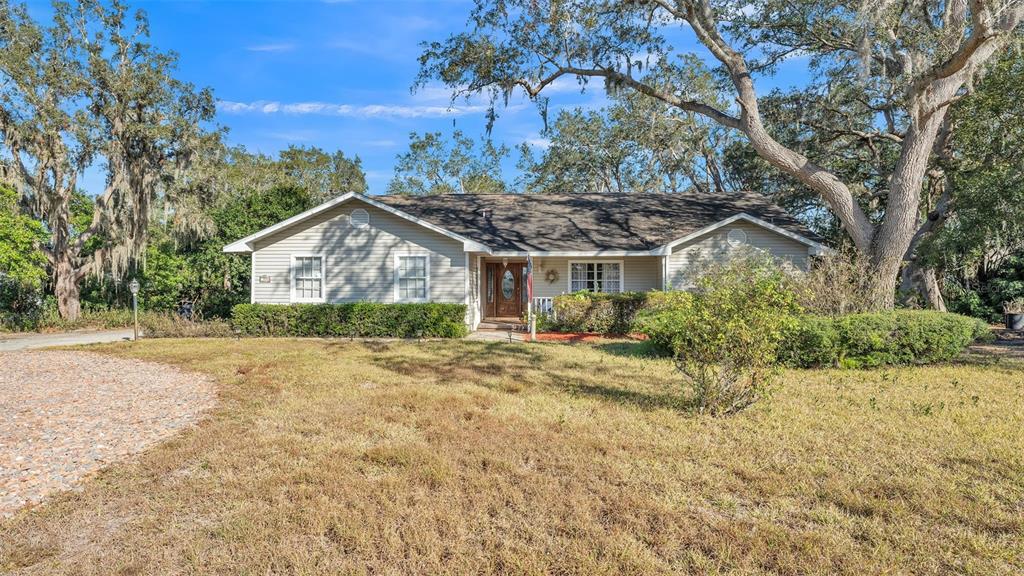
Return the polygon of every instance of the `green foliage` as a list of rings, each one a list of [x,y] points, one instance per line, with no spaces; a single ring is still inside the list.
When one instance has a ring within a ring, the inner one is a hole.
[[[456,129],[448,142],[440,132],[426,133],[421,136],[415,132],[411,133],[409,149],[406,153],[398,155],[396,159],[395,175],[388,185],[388,194],[412,194],[417,195],[459,193],[504,193],[508,190],[501,176],[501,161],[510,154],[506,145],[496,146],[488,139],[481,140],[480,150],[476,148],[474,141]]]
[[[673,307],[687,307],[692,299],[690,293],[679,291],[665,291],[606,293],[580,292],[556,296],[553,300],[554,316],[545,320],[543,328],[564,332],[593,333],[615,335],[629,334],[636,331],[635,321],[638,315],[645,311],[660,310]]]
[[[403,304],[361,303],[273,305],[259,304],[239,304],[232,309],[231,320],[233,326],[244,336],[356,337],[437,338],[460,338],[468,334],[465,322],[466,306],[461,304],[425,303]]]
[[[234,201],[210,209],[208,215],[216,232],[212,236],[200,241],[188,242],[177,240],[168,231],[156,230],[147,248],[145,265],[140,280],[143,285],[141,301],[147,311],[176,311],[182,303],[192,304],[194,313],[203,318],[226,318],[230,315],[232,306],[249,301],[250,279],[250,258],[222,252],[224,245],[244,237],[312,207],[314,200],[305,189],[292,185],[277,185],[264,190],[237,191]]]
[[[279,153],[279,158],[276,164],[284,179],[275,185],[282,186],[293,186],[304,190],[308,193],[313,204],[319,204],[338,195],[350,192],[365,193],[367,186],[361,164],[361,159],[357,156],[350,159],[340,150],[330,153],[316,147],[290,146]]]
[[[44,24],[35,21],[25,6],[7,2],[0,3],[0,26],[4,34],[0,46],[0,142],[8,176],[19,182],[22,211],[45,224],[61,314],[73,319],[79,314],[79,294],[82,277],[109,274],[119,280],[144,251],[153,202],[181,175],[203,130],[202,123],[213,118],[215,110],[212,94],[174,78],[177,55],[161,51],[149,42],[149,24],[143,11],[133,11],[123,2],[54,2]],[[97,201],[89,201],[75,188],[81,174],[92,166],[103,166],[107,172],[104,189],[93,191]],[[80,209],[91,204],[93,209],[86,217]]]
[[[48,237],[41,222],[19,213],[17,203],[17,193],[12,189],[0,184],[0,310],[2,315],[23,314],[28,312],[37,304],[41,291],[42,284],[46,277],[46,257],[39,247]]]
[[[780,344],[796,323],[799,306],[786,274],[770,259],[749,256],[710,268],[698,281],[698,291],[688,306],[678,302],[640,316],[637,325],[657,349],[674,354],[679,369],[691,387],[698,410],[712,414],[728,414],[739,410],[765,396],[776,373],[777,354]]]
[[[126,327],[132,325],[132,311],[127,308],[93,308],[85,307],[77,319],[69,320],[60,316],[54,296],[47,296],[38,305],[23,313],[0,313],[0,331],[25,332],[29,331],[50,332],[90,329],[110,329]]]
[[[659,310],[643,311],[636,316],[633,329],[647,336],[655,352],[667,356],[672,356],[682,344],[682,333],[688,324],[693,313],[692,306],[679,306]]]
[[[521,143],[519,167],[523,172],[522,187],[524,191],[563,193],[567,191],[626,193],[653,192],[681,192],[692,189],[721,192],[727,187],[718,165],[718,150],[729,137],[725,131],[698,116],[681,112],[660,102],[635,93],[625,93],[614,96],[609,107],[599,110],[574,109],[561,111],[547,133],[549,144],[542,152],[539,160],[535,160],[530,142]]]
[[[140,329],[144,338],[173,338],[232,337],[234,333],[229,322],[218,319],[199,321],[183,319],[178,314],[158,312],[148,312],[140,315],[139,319]]]
[[[1000,322],[1003,315],[1002,303],[1024,296],[1024,254],[1007,256],[994,268],[983,266],[965,276],[950,273],[946,275],[945,289],[948,295],[948,306],[951,311],[975,317],[991,322]]]
[[[172,240],[165,239],[152,239],[147,247],[144,270],[139,279],[142,286],[139,295],[140,305],[144,310],[161,311],[173,311],[177,310],[187,291],[198,284],[197,271],[192,265],[190,254],[177,251]]]
[[[783,362],[791,366],[808,368],[834,366],[850,368],[863,368],[890,365],[923,364],[952,360],[973,342],[991,335],[987,325],[979,320],[956,314],[918,310],[896,310],[887,312],[854,314],[836,317],[808,316],[801,317],[788,333],[780,357]]]

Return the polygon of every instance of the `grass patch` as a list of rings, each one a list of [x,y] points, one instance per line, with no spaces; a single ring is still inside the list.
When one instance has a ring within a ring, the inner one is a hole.
[[[699,417],[690,412],[670,360],[647,357],[643,345],[513,345],[479,342],[363,342],[280,340],[147,341],[91,347],[103,352],[164,362],[214,375],[221,384],[222,405],[200,426],[144,454],[139,460],[110,467],[75,493],[59,494],[45,505],[0,523],[0,572],[100,574],[123,573],[568,574],[767,573],[936,573],[1012,574],[1024,571],[1024,363],[1006,360],[870,371],[788,371],[773,398],[732,418]]]

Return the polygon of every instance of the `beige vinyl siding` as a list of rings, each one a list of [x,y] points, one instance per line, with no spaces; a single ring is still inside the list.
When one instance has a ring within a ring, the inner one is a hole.
[[[680,245],[674,247],[672,254],[668,256],[668,276],[672,288],[681,289],[691,287],[696,276],[702,268],[712,263],[724,263],[736,249],[728,243],[727,236],[731,230],[739,229],[746,233],[748,246],[766,251],[775,257],[791,263],[800,269],[806,269],[808,264],[809,246],[778,233],[748,222],[737,221]]]
[[[327,302],[370,301],[387,303],[395,301],[395,254],[429,254],[429,301],[465,303],[465,253],[461,242],[358,200],[354,199],[256,242],[253,254],[254,301],[258,303],[290,303],[290,281],[292,255],[322,255],[324,259],[324,295]],[[369,212],[370,224],[365,228],[354,228],[349,221],[349,214],[358,207]],[[260,276],[268,276],[271,282],[260,282]]]
[[[550,297],[569,292],[570,271],[569,273],[569,262],[622,262],[624,291],[646,291],[661,288],[662,258],[658,256],[626,256],[624,257],[539,257],[534,259],[535,266],[534,287],[535,297]],[[558,279],[552,283],[547,282],[546,275],[551,268],[558,272]]]

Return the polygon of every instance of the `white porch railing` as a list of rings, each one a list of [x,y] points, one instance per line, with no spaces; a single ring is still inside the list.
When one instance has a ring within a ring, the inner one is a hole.
[[[552,315],[554,310],[553,305],[553,297],[533,297],[533,310],[538,314]]]

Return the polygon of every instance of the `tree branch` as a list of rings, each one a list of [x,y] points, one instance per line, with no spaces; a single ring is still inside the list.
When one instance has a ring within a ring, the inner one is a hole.
[[[730,128],[741,129],[740,120],[713,107],[703,103],[687,100],[638,80],[626,74],[607,68],[581,68],[569,66],[563,66],[534,85],[525,80],[519,80],[515,83],[525,90],[532,99],[538,96],[543,89],[562,76],[602,77],[613,82],[620,83],[648,96],[685,111],[700,114]]]

